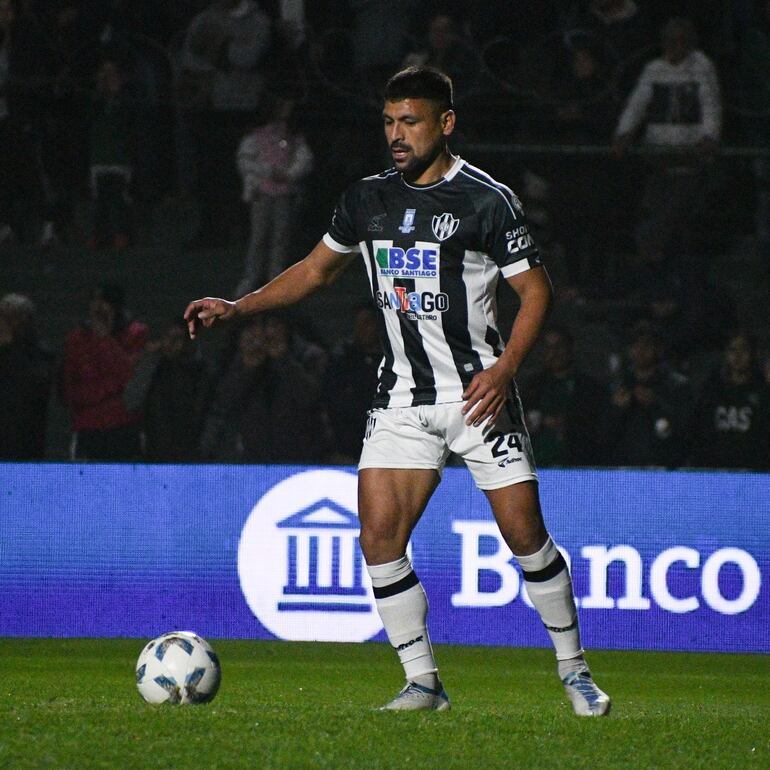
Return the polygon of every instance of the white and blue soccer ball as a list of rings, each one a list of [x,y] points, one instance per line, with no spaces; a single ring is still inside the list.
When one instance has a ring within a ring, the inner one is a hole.
[[[167,703],[180,705],[207,703],[215,697],[221,683],[221,667],[217,656],[212,647],[201,637],[190,631],[177,631],[164,634],[149,642],[140,653],[136,666],[136,681],[139,692],[145,701],[154,704]]]

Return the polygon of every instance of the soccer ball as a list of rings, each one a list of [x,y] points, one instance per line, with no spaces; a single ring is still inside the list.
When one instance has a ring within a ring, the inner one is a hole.
[[[136,683],[140,694],[148,703],[197,704],[209,702],[215,697],[221,682],[221,667],[216,653],[204,639],[191,631],[177,631],[164,634],[149,642],[140,653],[136,667]]]

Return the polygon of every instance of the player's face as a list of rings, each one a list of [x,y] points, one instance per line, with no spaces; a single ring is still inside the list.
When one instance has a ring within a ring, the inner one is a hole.
[[[385,135],[396,169],[411,181],[419,183],[427,183],[441,176],[445,170],[439,161],[446,155],[446,139],[454,129],[455,119],[453,111],[441,112],[434,102],[419,98],[409,98],[399,101],[385,101],[383,115]]]

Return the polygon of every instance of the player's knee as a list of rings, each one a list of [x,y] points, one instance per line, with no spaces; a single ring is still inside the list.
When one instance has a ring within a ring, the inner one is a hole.
[[[403,555],[405,547],[402,534],[397,524],[385,521],[376,521],[362,524],[359,541],[362,552],[367,563],[383,563],[394,560]]]

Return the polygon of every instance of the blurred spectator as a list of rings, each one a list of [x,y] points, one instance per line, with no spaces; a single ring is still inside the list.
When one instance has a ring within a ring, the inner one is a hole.
[[[409,49],[416,18],[424,5],[418,0],[349,0],[348,4],[352,18],[352,35],[353,67],[365,92],[370,96],[379,92],[385,82],[399,67]]]
[[[607,411],[608,399],[605,389],[593,378],[577,369],[575,363],[574,340],[566,328],[552,327],[543,334],[543,368],[528,380],[521,396],[526,408],[526,419],[538,464],[545,466],[597,465],[603,462],[604,437],[601,431],[602,420]]]
[[[137,460],[140,454],[140,435],[141,413],[127,410],[123,401],[124,390],[132,375],[135,363],[147,340],[148,330],[145,324],[130,318],[125,307],[125,293],[122,287],[103,283],[94,290],[89,301],[88,318],[67,335],[60,376],[61,399],[70,412],[72,432],[71,457],[77,460]]]
[[[757,0],[752,20],[739,39],[738,73],[740,81],[743,126],[746,138],[751,144],[766,148],[770,147],[770,0]],[[753,169],[756,182],[755,227],[759,253],[766,270],[770,272],[770,159],[757,157],[753,162]]]
[[[578,23],[579,27],[595,34],[614,49],[617,54],[623,57],[632,55],[653,42],[647,18],[642,8],[633,0],[591,0]]]
[[[677,261],[666,257],[660,234],[651,231],[638,233],[637,253],[625,259],[613,282],[607,286],[608,293],[615,293],[620,298],[624,323],[632,323],[644,318],[650,319],[666,341],[667,352],[680,368],[696,354],[705,350],[716,351],[724,344],[723,331],[736,323],[735,304],[723,287],[711,284],[702,266],[694,265],[684,266]]]
[[[188,336],[184,320],[175,320],[168,325],[159,340],[149,342],[137,363],[131,380],[127,383],[124,394],[124,403],[128,412],[141,412],[145,459],[154,462],[187,462],[199,459],[199,446],[203,424],[211,390],[211,378],[206,366],[193,342]]]
[[[120,63],[113,59],[106,59],[100,66],[97,76],[94,111],[90,134],[90,160],[91,186],[95,201],[94,214],[94,229],[90,244],[94,248],[110,245],[120,250],[128,246],[131,227],[131,205],[130,190],[137,140],[134,120],[135,108],[126,86],[126,76]]]
[[[101,57],[101,44],[94,18],[79,0],[61,0],[40,16],[46,23],[46,33],[55,57],[55,74],[48,103],[43,146],[43,165],[45,170],[52,217],[55,223],[57,237],[67,242],[86,240],[88,235],[81,232],[76,212],[79,202],[89,199],[89,152],[90,126],[92,117],[93,81]]]
[[[752,335],[743,329],[730,333],[719,368],[705,385],[696,403],[688,437],[689,463],[696,467],[740,468],[762,470],[770,469],[770,386],[763,379],[756,353],[756,344]]]
[[[612,465],[631,466],[654,466],[677,467],[683,463],[685,434],[688,418],[690,391],[686,379],[678,373],[663,359],[663,342],[650,324],[641,321],[633,329],[627,351],[627,365],[611,388],[611,403],[605,421],[604,433],[608,448],[608,460]]]
[[[19,12],[12,0],[0,0],[0,244],[10,237],[46,243],[54,237],[53,224],[49,219],[41,159],[41,137],[42,117],[45,104],[45,89],[49,82],[51,61],[50,53],[43,43],[42,33],[33,17],[23,9]]]
[[[379,364],[382,358],[382,351],[379,328],[379,312],[370,304],[360,305],[355,313],[353,336],[339,344],[331,353],[322,390],[322,402],[331,435],[331,450],[327,461],[337,464],[356,464],[359,457],[372,397],[376,389]]]
[[[471,42],[465,40],[460,33],[456,22],[450,15],[438,14],[431,17],[428,22],[426,40],[421,48],[408,54],[403,62],[402,67],[425,65],[434,67],[449,75],[452,79],[454,95],[459,98],[471,91],[475,85],[480,63],[479,57]]]
[[[237,163],[243,184],[243,200],[249,205],[251,230],[243,275],[234,293],[239,297],[257,288],[281,273],[290,263],[291,236],[302,180],[312,171],[313,155],[303,135],[298,132],[292,118],[295,103],[288,97],[273,97],[274,101],[270,121],[245,135],[238,148]]]
[[[320,459],[321,429],[318,413],[320,386],[319,379],[310,373],[291,352],[291,327],[283,316],[268,314],[255,317],[241,330],[237,353],[219,382],[205,425],[201,445],[201,455],[204,460],[238,460],[248,462],[312,462]]]
[[[693,223],[704,207],[708,183],[707,171],[720,138],[722,111],[717,75],[713,64],[703,52],[696,49],[697,37],[693,23],[686,19],[674,18],[665,25],[661,34],[663,55],[646,66],[629,98],[617,125],[613,149],[620,158],[632,143],[639,126],[645,125],[643,141],[647,147],[667,152],[653,155],[642,201],[642,228],[656,233],[667,251],[671,249],[673,239],[678,240],[679,250],[687,255],[692,251]]]
[[[611,233],[612,208],[617,204],[613,199],[609,168],[606,159],[578,154],[559,156],[558,166],[552,174],[554,224],[558,238],[564,245],[569,282],[573,286],[590,286],[595,290],[602,289]],[[609,141],[615,116],[615,107],[610,95],[610,82],[602,56],[589,38],[574,37],[568,53],[570,66],[560,79],[555,91],[558,102],[552,113],[554,139],[569,144],[595,144]]]
[[[238,184],[232,159],[239,141],[247,128],[261,101],[267,68],[275,38],[271,19],[254,0],[214,0],[207,8],[194,17],[188,28],[179,60],[175,87],[182,146],[181,161],[191,152],[194,169],[179,169],[183,184],[193,184],[199,200],[201,220],[200,245],[214,245],[227,241],[229,228],[236,222]]]
[[[49,398],[51,392],[53,367],[51,354],[38,344],[35,325],[35,306],[27,296],[16,294],[6,294],[0,301],[0,389],[3,395],[0,404],[0,459],[23,461],[44,459]]]

